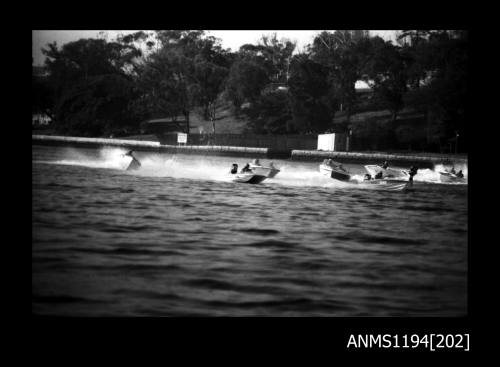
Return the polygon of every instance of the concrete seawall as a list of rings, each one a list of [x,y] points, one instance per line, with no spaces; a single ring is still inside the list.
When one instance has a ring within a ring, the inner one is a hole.
[[[386,160],[392,165],[415,165],[421,168],[432,168],[437,164],[443,163],[460,165],[467,164],[467,157],[434,154],[422,155],[410,155],[375,153],[342,152],[309,150],[296,150],[277,152],[267,148],[232,146],[190,145],[185,146],[179,145],[163,145],[158,142],[120,139],[89,138],[36,135],[32,135],[32,143],[40,145],[95,147],[112,146],[141,151],[151,151],[159,153],[207,155],[288,159],[303,161],[320,161],[329,157],[342,163],[379,164]]]
[[[94,147],[101,147],[108,146],[121,147],[127,149],[132,149],[138,151],[152,151],[160,153],[183,154],[212,155],[242,156],[257,157],[268,157],[268,148],[243,147],[231,146],[220,146],[168,145],[163,145],[158,142],[118,139],[91,138],[73,137],[54,136],[32,135],[32,143],[42,145],[67,146]]]
[[[443,155],[405,155],[397,154],[375,153],[343,152],[300,150],[292,150],[291,155],[292,160],[301,160],[299,161],[309,160],[316,161],[330,158],[343,163],[358,163],[363,162],[363,164],[379,164],[384,161],[388,161],[391,165],[414,165],[421,168],[432,168],[437,164],[447,164],[466,165],[468,160],[465,158],[455,156]]]

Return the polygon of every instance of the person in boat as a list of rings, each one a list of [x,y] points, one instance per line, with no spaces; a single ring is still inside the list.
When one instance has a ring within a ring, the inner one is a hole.
[[[410,186],[411,185],[413,185],[413,176],[415,176],[417,174],[418,168],[419,167],[411,166],[409,172],[408,171],[409,177]]]
[[[412,177],[417,174],[418,168],[419,167],[411,166],[409,172],[410,177]]]
[[[372,178],[370,174],[368,173],[367,172],[364,176],[364,180],[367,181],[371,180]]]
[[[384,161],[383,165],[382,166],[382,167],[384,170],[388,168],[389,166],[387,161]]]
[[[272,161],[269,163],[269,168],[274,169],[275,169],[275,168]]]
[[[374,177],[374,179],[382,179],[383,177],[383,171],[379,171]]]
[[[232,167],[230,171],[231,174],[236,174],[238,170],[238,165],[236,164],[232,164]]]
[[[127,168],[127,170],[135,170],[140,168],[141,167],[141,163],[133,156],[133,152],[131,149],[130,151],[124,154],[124,155],[132,157],[132,160]]]
[[[450,171],[450,173],[455,174],[456,174],[456,172],[453,166]]]
[[[457,177],[461,178],[465,177],[464,176],[462,172],[462,170],[459,170],[456,174]]]
[[[251,171],[250,166],[248,162],[242,169],[240,173],[252,172],[252,169]]]
[[[256,166],[260,166],[260,162],[259,159],[254,159],[252,163],[252,164]]]

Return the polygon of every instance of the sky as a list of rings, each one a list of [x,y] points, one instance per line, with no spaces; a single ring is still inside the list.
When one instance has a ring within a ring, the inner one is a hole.
[[[302,51],[308,43],[312,43],[315,36],[323,30],[238,30],[234,31],[226,30],[209,30],[207,34],[221,39],[222,48],[229,48],[233,51],[237,51],[241,45],[248,43],[256,44],[262,35],[277,33],[278,39],[287,38],[298,43],[295,51]],[[44,62],[44,57],[40,49],[47,46],[47,44],[56,41],[59,46],[83,38],[97,38],[99,34],[100,30],[32,30],[32,55],[35,65],[42,65]],[[387,40],[394,40],[396,31],[384,30],[369,31],[371,35],[378,35]],[[108,35],[108,40],[112,40],[120,33],[126,34],[135,31],[127,30],[114,30],[112,31],[105,31]]]

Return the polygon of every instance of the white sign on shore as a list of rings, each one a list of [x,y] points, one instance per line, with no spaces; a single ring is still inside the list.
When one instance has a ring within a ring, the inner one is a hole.
[[[335,134],[333,133],[331,134],[322,134],[318,135],[318,143],[317,150],[328,151],[335,151]]]
[[[179,144],[186,144],[187,142],[187,133],[178,133],[177,142]]]

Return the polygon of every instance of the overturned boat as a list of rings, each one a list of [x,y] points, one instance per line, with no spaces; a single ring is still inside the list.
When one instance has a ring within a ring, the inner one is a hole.
[[[128,156],[132,158],[132,160],[131,161],[126,169],[127,171],[132,170],[136,170],[140,168],[141,167],[141,163],[133,156],[133,152],[132,150],[124,154],[124,156]]]
[[[351,174],[345,169],[343,167],[341,163],[335,162],[330,159],[326,159],[320,164],[319,168],[320,172],[328,177],[342,181],[349,181],[351,178]]]

